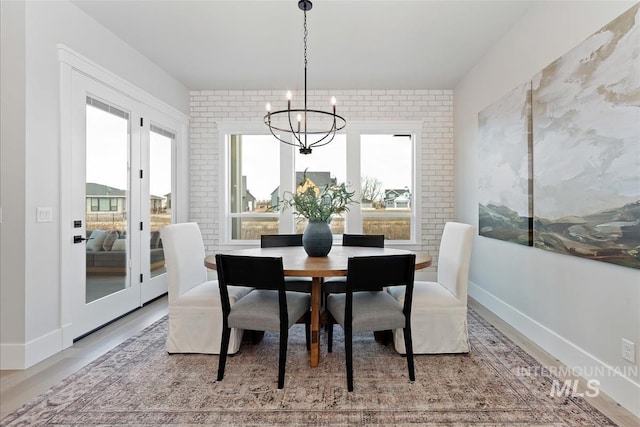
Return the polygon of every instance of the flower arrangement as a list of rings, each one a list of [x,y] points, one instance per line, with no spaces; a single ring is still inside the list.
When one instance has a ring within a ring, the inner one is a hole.
[[[339,215],[349,210],[349,204],[356,203],[353,199],[355,192],[349,191],[344,183],[337,185],[327,185],[321,188],[315,185],[306,175],[306,169],[302,181],[298,186],[295,194],[289,192],[285,192],[282,204],[283,209],[291,208],[296,215],[306,218],[310,221],[317,221],[330,222],[332,215],[337,214]]]

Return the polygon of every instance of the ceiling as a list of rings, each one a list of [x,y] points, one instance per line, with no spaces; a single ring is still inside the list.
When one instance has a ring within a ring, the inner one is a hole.
[[[308,30],[308,89],[451,89],[526,11],[533,1],[438,0],[316,0],[311,11],[307,12]],[[303,85],[303,12],[298,8],[296,0],[71,0],[82,10],[175,78],[191,90],[218,89],[250,90],[255,89],[300,89]]]

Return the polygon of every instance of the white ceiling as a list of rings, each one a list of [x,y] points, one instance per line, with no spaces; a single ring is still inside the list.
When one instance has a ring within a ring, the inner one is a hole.
[[[452,88],[526,11],[533,1],[517,0],[486,1],[482,0],[315,0],[312,10],[307,13],[308,27],[308,89],[417,89]],[[80,8],[190,89],[300,89],[303,84],[303,15],[295,0],[71,0]]]

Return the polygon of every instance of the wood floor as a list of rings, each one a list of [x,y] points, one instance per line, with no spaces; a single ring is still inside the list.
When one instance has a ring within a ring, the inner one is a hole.
[[[51,387],[92,361],[161,318],[167,313],[167,297],[165,296],[116,321],[78,341],[71,347],[26,370],[0,371],[0,420],[32,398],[46,391]],[[470,299],[468,305],[518,345],[530,354],[544,366],[561,366],[559,362],[482,306]],[[586,399],[593,405],[622,427],[640,427],[640,420],[601,392],[597,397]],[[582,388],[586,391],[586,383],[582,380]]]

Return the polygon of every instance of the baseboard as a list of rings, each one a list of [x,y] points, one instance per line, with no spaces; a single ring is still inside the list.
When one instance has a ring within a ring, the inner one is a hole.
[[[37,338],[25,344],[0,344],[0,370],[24,370],[40,362],[62,350],[62,331],[56,330]]]
[[[64,324],[61,329],[62,335],[62,349],[65,349],[73,345],[73,339],[75,338],[73,335],[73,327],[72,329],[73,324],[70,322],[65,324]]]
[[[499,317],[538,346],[568,367],[575,367],[576,372],[583,372],[589,377],[584,380],[597,380],[599,384],[599,389],[637,417],[640,417],[640,385],[630,378],[624,375],[624,369],[613,367],[603,362],[543,325],[479,286],[473,282],[469,282],[468,293],[470,297]]]

